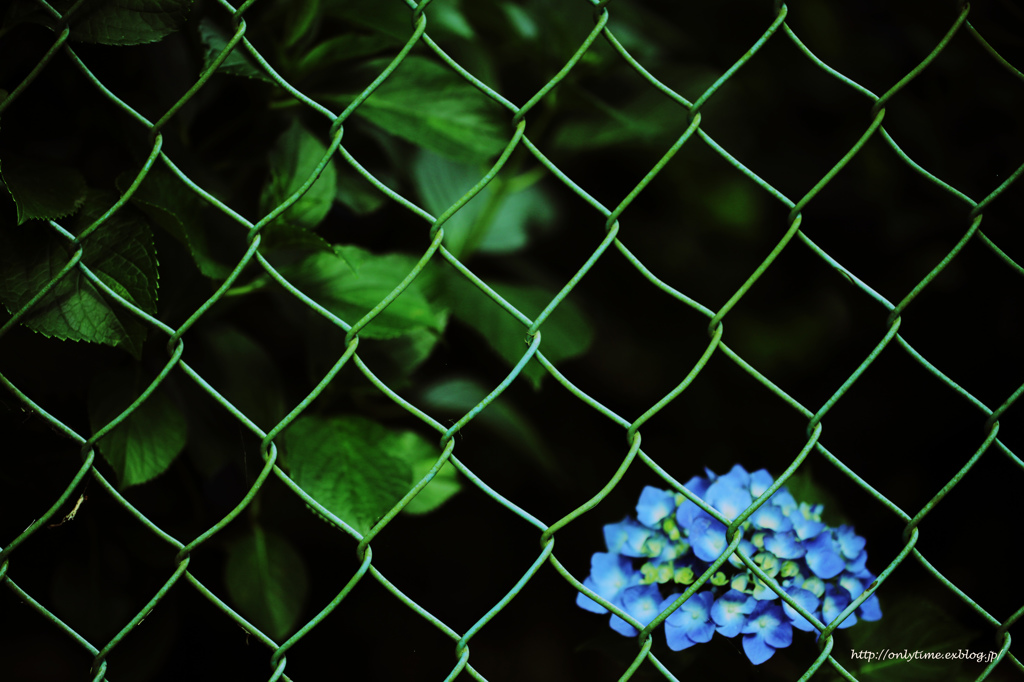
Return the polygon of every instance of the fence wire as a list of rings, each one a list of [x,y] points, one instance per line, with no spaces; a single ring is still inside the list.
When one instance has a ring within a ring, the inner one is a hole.
[[[656,77],[622,44],[608,24],[616,6],[592,0],[594,26],[559,72],[521,105],[513,102],[447,54],[429,35],[432,2],[407,0],[410,24],[406,45],[370,85],[340,112],[319,102],[289,84],[247,38],[246,14],[253,1],[236,8],[224,0],[217,3],[234,28],[229,41],[186,92],[155,121],[137,112],[96,75],[69,40],[68,21],[80,2],[63,15],[43,0],[37,2],[56,24],[52,46],[0,105],[0,113],[13,109],[40,74],[62,59],[80,72],[113,108],[128,115],[151,142],[148,158],[112,207],[77,235],[52,219],[47,228],[67,243],[73,257],[0,329],[2,338],[66,277],[76,271],[155,332],[166,335],[167,360],[162,370],[120,416],[92,433],[80,433],[0,373],[0,381],[17,402],[81,449],[81,466],[47,508],[24,509],[26,530],[5,541],[0,554],[0,583],[92,657],[91,679],[118,679],[116,666],[107,667],[110,653],[181,584],[189,586],[268,649],[271,680],[288,679],[288,654],[332,613],[345,610],[348,596],[360,582],[371,580],[451,640],[455,659],[446,680],[465,674],[484,681],[489,671],[474,667],[471,640],[542,571],[557,572],[567,587],[592,597],[641,630],[634,661],[616,674],[627,680],[642,666],[670,680],[679,679],[652,649],[654,631],[669,614],[663,613],[645,627],[591,591],[558,558],[553,547],[560,531],[600,505],[631,468],[645,468],[730,526],[728,553],[737,552],[745,564],[797,611],[814,620],[739,548],[739,526],[773,491],[766,493],[731,524],[684,487],[641,447],[643,426],[691,386],[714,355],[725,357],[806,420],[806,439],[777,480],[784,485],[812,455],[825,460],[888,510],[892,524],[902,525],[903,548],[885,564],[876,582],[831,623],[817,623],[820,654],[799,679],[809,679],[824,665],[853,680],[835,655],[833,632],[870,594],[886,594],[886,579],[911,558],[995,630],[998,655],[976,678],[983,679],[996,669],[1024,674],[1024,665],[1011,651],[1010,629],[1024,610],[995,616],[936,569],[916,546],[931,514],[984,456],[1006,458],[1018,476],[1024,476],[1024,462],[999,439],[1000,419],[1024,391],[1023,384],[996,406],[986,405],[908,343],[899,331],[914,303],[971,240],[987,247],[992,267],[1023,276],[1024,268],[981,229],[986,210],[1020,182],[1024,164],[977,201],[931,173],[906,153],[883,125],[892,98],[928,69],[953,41],[974,41],[1024,89],[1024,75],[995,51],[970,22],[970,3],[962,3],[949,14],[949,30],[916,67],[878,95],[818,58],[787,23],[788,5],[777,1],[760,37],[710,86],[692,101]],[[260,439],[263,468],[235,507],[198,537],[176,537],[157,525],[124,497],[97,469],[95,444],[143,404],[172,372],[186,376],[224,408],[224,414]],[[345,146],[345,123],[417,48],[422,47],[508,112],[508,142],[488,172],[449,209],[435,216],[374,175]],[[326,154],[301,188],[256,222],[250,222],[181,170],[165,149],[163,131],[187,103],[196,97],[233,51],[243,51],[300,106],[323,117],[323,130],[331,140]],[[619,415],[580,388],[545,356],[545,322],[595,265],[616,251],[652,286],[706,318],[708,340],[704,350],[674,388],[635,419]],[[705,145],[789,212],[772,249],[721,307],[709,307],[669,284],[641,262],[619,238],[631,204],[685,146]],[[404,292],[430,262],[445,261],[521,324],[528,341],[516,366],[483,400],[451,425],[421,409],[378,378],[360,352],[362,330]],[[505,497],[458,458],[458,432],[503,394],[533,358],[576,399],[622,430],[626,438],[620,467],[599,491],[562,519],[543,521]],[[398,514],[448,461],[473,485],[533,529],[541,545],[531,566],[497,603],[480,607],[480,619],[462,632],[432,614],[406,586],[394,583],[374,565],[373,544]],[[354,366],[382,394],[440,435],[440,454],[432,469],[364,535],[310,497],[278,466],[278,437],[331,383],[344,366]],[[405,279],[361,319],[342,319],[305,294],[270,264],[259,250],[265,228],[303,196],[331,160],[340,158],[393,202],[423,221],[424,251]],[[956,474],[919,509],[902,509],[856,472],[856,462],[840,460],[822,441],[826,417],[885,350],[904,354],[986,418],[984,431]],[[801,196],[787,196],[715,141],[702,126],[704,105],[769,44],[787,41],[817,68],[872,104],[859,139]],[[299,500],[357,543],[358,566],[335,597],[286,641],[274,641],[195,576],[193,560],[198,550],[248,508],[270,478],[277,478]],[[728,344],[726,318],[786,250],[806,249],[888,316],[876,344],[822,405],[804,405],[770,380]],[[583,264],[537,316],[531,317],[510,303],[446,247],[445,223],[496,178],[514,152],[524,149],[604,223],[604,235]],[[170,171],[200,198],[237,224],[237,240],[246,244],[245,254],[206,302],[174,329],[119,294],[85,264],[85,238],[102,230],[158,166]],[[186,361],[185,343],[198,320],[220,305],[246,268],[259,267],[300,305],[318,314],[345,333],[345,347],[319,385],[267,432],[223,396]],[[889,300],[806,235],[801,228],[809,207],[871,139],[882,138],[894,159],[962,204],[963,233],[957,244],[934,261],[929,273],[898,300]],[[607,206],[590,195],[530,140],[530,114],[586,56],[597,41],[603,41],[653,89],[676,104],[689,125],[619,204]],[[49,609],[45,595],[28,593],[19,583],[18,553],[31,550],[28,541],[74,506],[87,478],[155,537],[175,549],[174,565],[147,603],[108,642],[89,641]],[[693,583],[696,590],[710,579],[714,566]]]

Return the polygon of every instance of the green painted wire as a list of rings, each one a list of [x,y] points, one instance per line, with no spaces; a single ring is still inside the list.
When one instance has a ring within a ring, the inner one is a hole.
[[[25,78],[11,91],[7,95],[0,103],[0,114],[19,97],[45,68],[59,49],[64,45],[70,35],[70,31],[66,26],[48,50]]]

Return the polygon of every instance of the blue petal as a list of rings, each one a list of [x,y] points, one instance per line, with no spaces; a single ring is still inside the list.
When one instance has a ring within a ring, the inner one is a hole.
[[[779,595],[765,582],[755,575],[753,578],[754,586],[753,597],[759,601],[771,601],[779,598]]]
[[[622,593],[621,600],[624,610],[644,625],[650,623],[660,612],[660,605],[663,600],[657,584],[639,585],[627,588]]]
[[[710,620],[710,611],[714,597],[710,591],[703,591],[693,595],[689,599],[667,618],[665,622],[666,636],[669,646],[675,650],[686,648],[694,643],[701,643],[710,641],[715,631],[715,626]],[[662,610],[668,607],[678,595],[673,595],[665,600],[661,605]]]
[[[705,496],[706,501],[730,520],[736,519],[751,503],[752,499],[748,488],[737,484],[727,477],[721,477],[710,486]]]
[[[792,641],[792,627],[789,621],[784,615],[783,610],[776,604],[769,602],[763,601],[758,603],[748,618],[747,622],[742,631],[745,635],[752,635],[763,637],[765,643],[772,647],[777,648],[788,646]],[[746,646],[746,637],[743,642]]]
[[[708,470],[706,470],[711,478],[705,478],[696,476],[687,481],[684,487],[694,494],[703,499],[706,492],[711,483],[714,479],[715,475]]]
[[[794,530],[800,540],[806,540],[814,537],[822,533],[827,528],[824,523],[806,518],[798,509],[789,514]]]
[[[694,594],[666,619],[666,624],[671,624],[675,627],[681,627],[684,631],[688,631],[703,623],[710,622],[710,610],[714,602],[713,594],[706,590]],[[668,607],[678,595],[665,599],[661,606],[662,611]]]
[[[679,505],[676,512],[676,519],[677,523],[681,529],[688,529],[696,517],[705,513],[698,506],[688,499],[684,499]],[[706,492],[710,484],[709,481],[701,477],[693,477],[684,485],[690,492],[703,499]]]
[[[580,607],[586,610],[594,613],[603,614],[608,612],[608,610],[583,593],[577,593],[576,604]],[[590,576],[583,581],[583,585],[600,595],[600,591]]]
[[[756,602],[753,598],[735,589],[730,589],[716,600],[711,609],[711,615],[719,633],[727,637],[733,637],[740,633],[746,623],[748,615],[754,610]]]
[[[851,599],[855,599],[857,597],[864,591],[861,582],[853,576],[846,574],[842,574],[837,581],[839,586],[846,591]]]
[[[826,580],[836,577],[845,567],[845,563],[837,551],[833,540],[831,531],[826,531],[804,543],[806,554],[805,558],[808,566],[818,577]]]
[[[822,606],[823,619],[827,624],[831,622],[843,612],[849,605],[851,601],[844,590],[830,586],[826,591],[823,599]],[[844,629],[854,625],[857,621],[856,615],[852,613],[837,627]]]
[[[848,560],[855,560],[864,549],[867,541],[862,537],[855,535],[853,527],[846,525],[842,525],[837,529],[835,534],[840,546],[843,556]]]
[[[641,551],[642,556],[654,559],[655,563],[665,563],[673,560],[686,551],[680,552],[680,545],[671,541],[665,534],[659,531],[653,531],[649,537],[644,541]]]
[[[598,552],[591,556],[591,573],[590,578],[595,586],[591,588],[607,600],[612,601],[620,594],[623,589],[638,584],[641,577],[640,573],[633,568],[632,563],[629,559],[618,554]]]
[[[728,485],[734,487],[741,487],[749,489],[750,477],[749,473],[739,464],[735,464],[729,472],[718,478],[718,480],[724,482]]]
[[[634,586],[624,589],[619,600],[623,610],[643,625],[647,625],[660,613],[659,606],[662,601],[660,592],[656,584]],[[620,617],[613,615],[610,620],[610,626],[619,633],[628,636],[635,636],[639,632],[631,625]]]
[[[608,524],[603,527],[604,535],[608,551],[612,553],[617,553],[630,557],[644,557],[644,544],[654,531],[642,525],[631,519],[627,518],[617,524]]]
[[[698,643],[705,643],[711,640],[716,630],[715,625],[711,622],[705,622],[687,631],[687,636],[692,640]]]
[[[778,620],[778,624],[771,628],[765,630],[765,641],[769,646],[773,646],[777,649],[793,644],[793,624],[788,621],[782,613],[782,609],[775,605],[773,614]]]
[[[792,642],[792,624],[788,620],[784,620],[776,627],[766,631],[765,636],[766,643],[776,648],[781,648],[788,647]]]
[[[690,647],[696,643],[687,636],[686,632],[679,628],[671,628],[666,625],[665,635],[668,646],[672,651],[680,651]]]
[[[679,505],[676,511],[676,521],[679,528],[685,530],[690,528],[694,520],[701,515],[707,514],[694,503],[688,499],[684,499]]]
[[[869,621],[878,621],[882,616],[880,605],[877,594],[873,594],[864,601],[858,609],[857,613],[862,620]]]
[[[757,497],[761,495],[774,483],[774,479],[767,470],[762,469],[750,474],[750,491],[752,496]]]
[[[645,485],[636,508],[638,521],[648,527],[657,529],[662,520],[675,512],[675,493]]]
[[[753,513],[749,519],[755,528],[770,530],[778,532],[790,531],[792,528],[792,521],[784,515],[781,508],[768,504],[764,504]]]
[[[749,557],[754,556],[758,551],[757,547],[750,541],[746,539],[741,539],[738,549],[745,553]],[[738,569],[745,570],[745,565],[736,553],[730,554],[728,561],[729,564]]]
[[[846,570],[852,574],[862,578],[859,574],[865,573],[865,568],[867,557],[867,551],[862,550],[856,558],[846,561]]]
[[[758,665],[768,660],[774,654],[775,650],[765,642],[764,638],[759,634],[749,634],[744,636],[743,641],[743,648],[748,658],[754,665]]]
[[[788,531],[789,532],[775,533],[765,537],[764,545],[765,549],[781,559],[796,559],[804,556],[806,552],[806,548],[798,540],[795,533]]]
[[[628,637],[632,637],[637,635],[639,631],[637,630],[623,619],[613,614],[609,622],[610,627],[618,633]]]
[[[786,487],[780,487],[769,499],[769,504],[779,507],[785,515],[790,516],[792,512],[798,509],[798,504]]]
[[[821,616],[818,612],[820,601],[812,592],[798,587],[789,587],[786,591],[800,606],[816,617]],[[810,632],[816,629],[811,623],[788,604],[783,601],[783,608],[784,612],[791,620],[793,626],[801,630]]]
[[[726,527],[718,521],[705,514],[694,521],[690,531],[689,540],[694,553],[701,560],[711,562],[716,561],[728,545],[726,541]]]

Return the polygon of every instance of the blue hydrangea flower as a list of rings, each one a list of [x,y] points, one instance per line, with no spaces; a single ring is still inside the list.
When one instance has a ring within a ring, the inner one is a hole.
[[[703,513],[694,521],[690,529],[690,543],[693,551],[697,558],[710,563],[718,559],[727,546],[726,529],[722,523]]]
[[[628,557],[645,557],[644,544],[657,532],[631,519],[627,518],[620,522],[604,526],[604,534],[607,547],[609,552],[618,553]]]
[[[747,622],[747,618],[754,608],[757,602],[753,597],[735,589],[731,589],[716,600],[712,608],[712,615],[717,627],[717,631],[727,637],[734,637],[741,632]]]
[[[840,587],[830,586],[826,590],[822,602],[822,612],[826,623],[830,622],[836,618],[850,604],[851,600],[848,592]],[[855,624],[857,619],[855,615],[852,614],[839,624],[839,628],[846,628]]]
[[[637,505],[637,520],[642,524],[653,529],[660,529],[660,523],[674,512],[676,507],[675,494],[646,485],[641,494],[640,500]]]
[[[806,551],[806,562],[813,572],[822,579],[830,579],[836,577],[842,572],[846,565],[841,555],[839,546],[833,536],[833,531],[825,530],[804,543]]]
[[[742,635],[743,651],[754,664],[760,664],[791,643],[793,629],[814,633],[817,627],[776,593],[777,587],[817,621],[827,624],[836,618],[877,579],[867,569],[866,541],[849,526],[829,527],[821,520],[823,506],[799,502],[782,486],[742,523],[739,547],[686,601],[664,619],[665,635],[669,648],[679,651],[710,640],[716,633],[730,638]],[[645,627],[674,603],[679,593],[693,585],[728,548],[726,524],[681,493],[648,486],[641,493],[634,516],[603,527],[607,551],[592,555],[591,571],[582,584]],[[692,477],[684,487],[723,518],[733,521],[774,484],[771,476],[765,469],[749,473],[738,464],[721,477],[706,468],[705,475]],[[872,621],[882,617],[877,595],[872,594],[840,624],[841,629],[854,625],[858,619]],[[608,623],[614,630],[626,636],[636,636],[636,628],[613,612]],[[581,593],[577,595],[577,605],[590,612],[608,614],[608,609]],[[776,585],[765,581],[740,557],[741,553]]]
[[[875,621],[880,620],[882,616],[881,609],[877,594],[871,594],[860,606],[857,610],[858,617],[866,621]]]
[[[591,574],[585,579],[583,584],[608,601],[618,605],[620,596],[625,588],[638,584],[639,575],[635,570],[629,558],[618,554],[610,553],[595,553],[591,560]],[[589,611],[600,614],[607,613],[607,609],[583,593],[577,593],[577,605]]]
[[[791,586],[786,589],[787,594],[793,598],[799,605],[821,621],[820,609],[821,601],[813,592],[799,587]],[[784,614],[792,621],[792,626],[803,631],[813,632],[815,628],[811,623],[786,602],[782,602]]]
[[[777,532],[765,538],[764,545],[765,549],[781,559],[798,559],[804,556],[807,551],[806,546],[799,541],[795,533],[790,531],[784,532]]]
[[[751,515],[750,521],[755,528],[773,531],[776,533],[789,532],[792,528],[792,521],[786,516],[781,508],[772,504],[763,505]]]
[[[769,659],[774,653],[776,649],[789,646],[792,641],[792,625],[781,607],[768,601],[759,601],[742,629],[744,650],[751,662],[757,665]]]
[[[681,528],[689,528],[696,516],[705,513],[693,502],[680,494],[677,499],[682,498],[678,503],[678,507],[676,513],[676,519],[677,525]],[[685,485],[686,488],[699,497],[703,498],[710,484],[710,481],[701,477],[693,477]]]
[[[692,595],[675,611],[664,621],[667,644],[672,650],[679,651],[687,648],[697,643],[702,643],[710,641],[715,631],[715,624],[711,618],[710,612],[713,600],[712,592],[702,591]],[[673,603],[678,595],[672,595],[664,600],[659,608],[663,610]]]
[[[623,591],[620,600],[624,611],[645,626],[651,622],[661,611],[662,597],[656,584],[630,586]],[[634,636],[639,633],[634,627],[620,617],[613,615],[610,622],[611,628],[626,636]]]
[[[749,476],[733,476],[733,472],[720,478],[710,485],[704,497],[705,501],[719,511],[731,521],[738,517],[753,501],[749,489]]]

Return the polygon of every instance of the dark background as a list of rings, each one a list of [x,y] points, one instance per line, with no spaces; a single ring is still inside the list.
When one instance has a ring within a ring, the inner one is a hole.
[[[724,304],[784,234],[789,210],[694,138],[622,215],[620,239],[656,276],[714,311]],[[893,341],[825,418],[821,443],[879,492],[913,517],[968,460],[984,440],[986,415],[924,369]],[[781,31],[702,107],[704,131],[793,202],[803,196],[868,129],[872,101],[817,69]],[[795,239],[726,318],[723,342],[809,410],[817,411],[885,335],[887,312]],[[804,210],[803,233],[889,301],[898,303],[969,229],[969,205],[923,179],[898,158],[879,133]],[[1024,81],[1002,68],[962,29],[932,65],[888,102],[883,127],[914,161],[977,202],[1024,163]],[[10,557],[10,577],[97,647],[117,633],[173,573],[173,554],[93,482],[82,484],[88,498],[73,523],[39,531]],[[373,543],[375,568],[456,631],[465,632],[510,590],[539,554],[539,532],[465,481],[464,490],[434,514],[396,518]],[[639,417],[686,376],[708,344],[707,318],[653,287],[612,247],[569,297],[590,319],[595,340],[586,354],[559,367],[579,388],[629,421]],[[628,451],[625,431],[548,378],[539,392],[520,379],[504,395],[544,440],[541,460],[482,423],[470,422],[457,437],[455,456],[500,493],[550,526],[604,486]],[[903,314],[901,336],[953,381],[994,410],[1024,381],[1021,275],[995,257],[976,236]],[[642,428],[643,450],[679,480],[736,464],[780,474],[805,443],[807,420],[718,351],[690,387]],[[514,600],[470,640],[471,664],[490,680],[617,680],[635,654],[637,644],[610,631],[604,618],[577,609],[572,588],[546,564]],[[1000,622],[1024,604],[1024,589],[1010,551],[1020,540],[1018,497],[1024,470],[993,447],[922,523],[917,547],[939,571]],[[623,199],[687,125],[684,111],[671,121],[652,106],[644,135],[584,149],[564,131],[587,113],[588,96],[625,108],[652,90],[598,38],[592,61],[583,60],[526,133],[562,171],[609,209]],[[452,670],[454,643],[368,578],[288,654],[291,679],[436,680]],[[830,66],[880,96],[920,62],[956,20],[954,2],[797,2],[790,3],[788,26]],[[114,681],[269,677],[269,652],[182,580],[108,658]],[[692,101],[750,47],[773,20],[770,2],[622,3],[608,7],[627,16],[653,74]],[[16,146],[19,129],[87,161],[89,178],[99,185],[136,166],[145,137],[112,114],[107,129],[82,129],[90,111],[112,110],[58,55],[25,99],[53,118],[5,113],[0,142]],[[258,468],[258,443],[224,416],[223,467],[207,467],[194,444],[164,476],[125,495],[155,523],[183,541],[197,536],[237,504]],[[0,542],[9,542],[54,502],[80,463],[78,449],[6,394],[0,396]],[[0,340],[0,372],[78,433],[89,433],[83,392],[97,364],[125,362],[121,350],[46,339],[17,327]],[[481,276],[561,287],[601,242],[604,218],[550,176],[542,181],[558,212],[558,225],[515,254],[476,258],[468,265]],[[583,2],[522,7],[552,34],[528,50],[495,30],[485,9],[463,8],[496,57],[498,91],[521,105],[562,66],[593,26],[590,8]],[[202,64],[191,25],[156,46],[75,48],[109,87],[148,115],[158,115],[191,84]],[[272,477],[259,497],[258,519],[300,547],[311,578],[304,623],[336,594],[356,570],[355,541],[316,519]],[[0,592],[0,652],[5,680],[86,680],[90,655],[5,589]],[[755,669],[735,641],[722,638],[675,655],[656,635],[655,653],[679,678],[796,680],[817,656],[812,636],[796,631],[793,645]],[[880,573],[902,551],[904,523],[816,452],[803,467],[868,541],[870,570]],[[909,557],[879,591],[884,617],[929,603],[966,632],[972,652],[993,650],[995,629]],[[245,328],[273,357],[292,405],[316,384],[303,342],[262,298],[227,304],[218,314]],[[579,580],[586,576],[591,553],[603,549],[601,527],[630,513],[644,484],[664,485],[638,460],[603,503],[556,534],[555,555]],[[453,321],[435,352],[399,391],[411,400],[443,377],[470,377],[495,387],[509,369],[469,327]],[[420,254],[428,242],[426,225],[395,205],[364,217],[337,206],[324,229],[330,240]],[[171,241],[161,244],[161,320],[179,325],[210,290]],[[1024,65],[1024,12],[1016,2],[974,2],[968,19],[1011,63]],[[47,29],[27,24],[0,37],[1,87],[12,90],[53,41]],[[261,85],[230,81],[190,112],[192,143],[217,152],[216,106],[257,106]],[[985,211],[981,230],[1020,264],[1024,194],[1018,181]],[[410,417],[389,409],[361,375],[347,369],[336,379],[366,411],[436,438]],[[216,539],[192,553],[190,572],[223,596],[224,547]],[[999,438],[1012,452],[1023,452],[1018,403],[1001,418]],[[357,127],[344,142],[357,158],[386,166]],[[909,633],[895,631],[873,648],[914,649]],[[235,133],[266,151],[274,136],[257,127]],[[937,669],[948,679],[974,679],[980,665]],[[849,632],[838,633],[833,655],[851,666]],[[452,39],[442,45],[472,63],[471,48]],[[225,173],[246,175],[245,160],[228,158]],[[253,516],[245,513],[220,535],[230,539]],[[989,679],[1020,679],[1005,661]],[[223,18],[223,11],[200,3],[192,14]],[[245,18],[256,27],[264,9],[257,2]],[[646,664],[633,679],[660,677]]]

